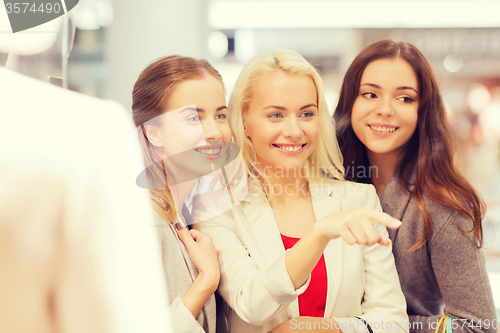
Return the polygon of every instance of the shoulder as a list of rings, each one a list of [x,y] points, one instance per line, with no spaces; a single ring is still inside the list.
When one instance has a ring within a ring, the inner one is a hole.
[[[466,238],[473,241],[474,232],[470,232],[473,227],[473,222],[470,217],[456,210],[438,203],[425,196],[424,197],[424,204],[431,221],[433,227],[431,245],[432,245],[434,241],[444,238],[450,240],[450,238],[456,239],[459,238]]]
[[[163,218],[152,206],[151,208],[152,215],[153,217],[154,225],[159,225],[157,226],[163,225],[168,226],[173,223],[171,222],[173,221],[168,221]]]
[[[154,228],[161,242],[165,244],[164,240],[169,240],[173,238],[177,238],[174,235],[173,222],[165,220],[152,206],[151,210],[153,218],[152,219],[153,223],[151,227]]]
[[[229,229],[233,231],[236,230],[236,224],[241,221],[237,217],[241,215],[242,210],[249,205],[247,202],[243,201],[231,208],[218,214],[207,214],[204,216],[197,216],[197,212],[193,210],[194,214],[192,216],[192,228],[196,229],[204,233],[210,234],[210,231],[222,227]]]
[[[462,216],[464,220],[470,219],[469,217],[460,213],[454,209],[446,206],[435,201],[430,198],[426,195],[424,195],[423,200],[425,207],[432,221],[441,221],[439,226],[443,224],[451,219],[457,220],[462,220]]]
[[[429,241],[429,244],[441,239],[460,238],[473,238],[473,232],[470,232],[473,227],[473,222],[470,217],[454,209],[433,200],[425,194],[423,196],[423,206],[430,220],[432,229]],[[384,211],[390,213],[401,208],[403,201],[409,202],[402,213],[403,219],[408,221],[412,221],[413,229],[419,231],[418,233],[423,232],[425,224],[425,219],[421,209],[421,205],[417,201],[415,195],[400,189],[397,196],[396,192],[392,193],[393,201],[387,201],[388,197],[384,194],[382,200]],[[390,210],[386,210],[392,206],[395,206]]]

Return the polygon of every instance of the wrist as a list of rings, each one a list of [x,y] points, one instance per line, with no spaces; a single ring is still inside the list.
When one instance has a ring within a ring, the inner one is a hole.
[[[203,273],[197,276],[195,281],[186,293],[182,298],[185,306],[192,314],[195,319],[207,301],[212,295],[215,291],[218,285],[213,286],[213,281],[208,281],[211,279],[207,279]]]
[[[320,220],[313,225],[312,232],[313,237],[318,241],[320,245],[325,245],[329,242],[331,238],[327,237],[325,233],[325,223]]]
[[[219,272],[199,271],[199,274],[195,282],[197,284],[200,286],[201,290],[211,294],[214,293],[218,286],[219,282],[220,276]]]

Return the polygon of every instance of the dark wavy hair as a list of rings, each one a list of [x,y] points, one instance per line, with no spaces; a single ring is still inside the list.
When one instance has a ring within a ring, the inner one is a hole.
[[[344,166],[354,168],[362,167],[369,168],[369,163],[365,147],[355,134],[351,124],[351,112],[359,91],[359,87],[363,73],[368,64],[379,59],[401,59],[407,62],[415,72],[420,90],[417,126],[414,134],[405,145],[396,170],[402,186],[416,198],[420,210],[424,216],[425,230],[421,238],[409,251],[417,250],[428,241],[432,230],[431,221],[423,201],[424,195],[437,203],[457,211],[471,218],[473,224],[470,230],[461,230],[465,232],[473,232],[475,244],[480,248],[483,244],[483,236],[482,221],[485,211],[484,201],[456,165],[456,137],[447,116],[437,82],[431,67],[421,52],[410,43],[382,40],[366,46],[353,61],[344,77],[338,104],[333,116],[337,125],[337,138],[344,157]],[[359,175],[346,173],[346,179],[370,184],[372,179],[366,178],[361,172]],[[415,167],[416,169],[416,178],[412,178]],[[415,179],[415,183],[409,181]]]

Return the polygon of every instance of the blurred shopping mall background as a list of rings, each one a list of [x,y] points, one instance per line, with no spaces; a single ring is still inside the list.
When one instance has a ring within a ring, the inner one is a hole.
[[[179,54],[208,59],[222,73],[229,97],[233,85],[244,63],[258,52],[278,47],[286,47],[298,51],[319,69],[324,80],[330,110],[334,109],[342,77],[353,58],[367,43],[386,38],[409,41],[418,47],[430,61],[439,79],[451,120],[460,136],[465,154],[465,163],[469,176],[487,201],[488,213],[485,223],[487,265],[493,285],[497,306],[500,307],[500,24],[500,1],[488,0],[466,0],[460,1],[438,0],[333,0],[329,1],[233,0],[81,0],[77,8],[77,35],[69,66],[70,89],[97,96],[117,100],[130,110],[132,86],[138,75],[147,64],[158,57],[174,54]]]

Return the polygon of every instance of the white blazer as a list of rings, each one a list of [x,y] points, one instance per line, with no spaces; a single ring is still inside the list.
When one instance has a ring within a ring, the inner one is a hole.
[[[277,224],[270,206],[259,192],[251,189],[244,201],[231,210],[214,218],[194,225],[199,230],[211,236],[217,249],[221,272],[219,292],[232,309],[227,313],[231,332],[267,332],[282,323],[299,315],[298,296],[308,288],[309,280],[296,291],[285,267],[285,251]],[[352,317],[360,317],[369,324],[373,332],[408,332],[404,325],[408,322],[405,300],[401,290],[390,246],[382,246],[378,244],[369,247],[357,244],[350,247],[343,239],[339,238],[329,242],[324,252],[328,278],[328,288],[325,312],[325,318],[335,318],[344,333],[355,332],[354,328],[363,331],[365,325],[355,326],[362,322]],[[314,213],[317,220],[334,211],[369,207],[381,211],[380,203],[373,186],[329,179],[308,179]],[[325,329],[331,322],[326,319],[321,323]],[[376,228],[387,235],[385,227],[380,225]]]

